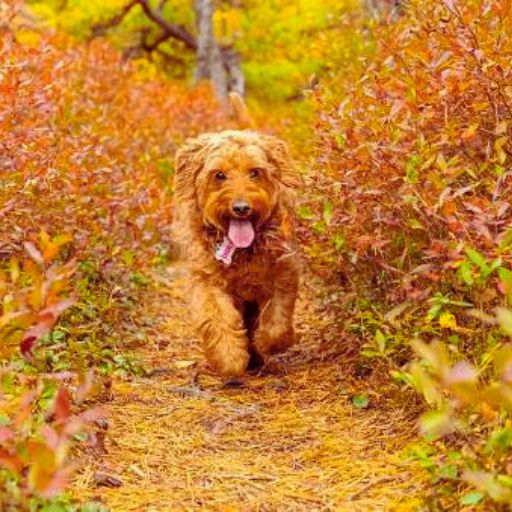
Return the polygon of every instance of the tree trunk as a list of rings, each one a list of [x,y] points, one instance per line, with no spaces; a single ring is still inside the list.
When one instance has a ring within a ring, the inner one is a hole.
[[[372,17],[376,19],[380,18],[384,15],[391,15],[391,19],[396,19],[400,13],[402,8],[406,1],[402,0],[362,0],[363,7],[366,12]]]
[[[242,98],[245,94],[245,80],[241,64],[241,57],[232,47],[226,47],[222,49],[222,53],[224,65],[228,75],[229,81],[229,91],[238,93]]]
[[[212,19],[215,8],[213,4],[213,0],[195,0],[195,6],[198,30],[197,53],[197,62],[195,76],[196,81],[206,80],[210,79],[216,94],[222,100],[227,100],[229,89],[229,82],[227,72],[224,66],[223,58],[221,50],[214,36]]]
[[[195,0],[195,8],[198,31],[197,50],[197,63],[195,73],[195,81],[211,80],[216,95],[223,101],[227,101],[229,91],[238,92],[242,97],[245,93],[245,84],[240,55],[231,47],[221,47],[215,38],[213,26],[213,15],[215,11],[214,0]]]

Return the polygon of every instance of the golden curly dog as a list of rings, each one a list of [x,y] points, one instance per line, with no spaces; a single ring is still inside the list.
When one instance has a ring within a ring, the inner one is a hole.
[[[173,225],[174,238],[179,246],[181,259],[189,270],[191,319],[203,341],[207,359],[213,369],[225,377],[240,376],[249,367],[260,366],[268,355],[283,351],[294,343],[293,314],[298,288],[299,260],[295,246],[293,225],[294,196],[293,189],[298,183],[298,176],[294,171],[286,144],[278,138],[247,130],[231,130],[218,133],[206,134],[187,141],[177,152],[174,188],[175,211]]]

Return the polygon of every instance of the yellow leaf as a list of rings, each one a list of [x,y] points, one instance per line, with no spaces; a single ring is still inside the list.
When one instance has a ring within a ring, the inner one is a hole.
[[[496,135],[502,135],[506,134],[508,125],[508,121],[501,121],[496,125],[496,129],[495,131]]]
[[[507,137],[501,137],[496,140],[494,144],[499,163],[502,164],[506,161],[507,156],[506,153],[503,148],[508,139]]]
[[[444,312],[440,315],[439,320],[439,325],[443,328],[451,329],[455,329],[458,327],[455,316],[453,314],[446,312]]]
[[[241,31],[241,13],[239,9],[222,10],[218,9],[213,13],[213,26],[216,39],[223,44],[226,45],[232,44]]]
[[[442,153],[438,154],[436,162],[438,167],[441,171],[446,172],[448,168],[448,166],[446,161]]]
[[[477,123],[470,125],[462,134],[461,139],[466,140],[471,139],[475,137],[479,125],[478,121]]]
[[[198,361],[190,360],[178,360],[173,363],[173,366],[179,369],[182,369],[187,368],[196,364],[197,362]]]
[[[37,48],[41,43],[42,38],[41,34],[33,30],[19,30],[16,34],[16,40],[23,45],[27,47],[33,48]]]

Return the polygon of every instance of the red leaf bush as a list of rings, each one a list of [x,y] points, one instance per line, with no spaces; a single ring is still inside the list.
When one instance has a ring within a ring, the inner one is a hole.
[[[170,241],[173,153],[185,137],[227,125],[225,117],[208,88],[191,90],[163,79],[149,66],[124,62],[120,54],[103,40],[80,46],[65,38],[43,34],[19,25],[18,2],[0,6],[0,227],[0,354],[4,368],[0,376],[0,509],[35,509],[46,499],[52,499],[64,489],[73,468],[69,454],[77,433],[98,417],[94,410],[75,411],[71,395],[83,398],[84,388],[60,383],[63,369],[82,371],[97,364],[102,371],[114,370],[116,354],[127,349],[125,329],[138,329],[132,311],[144,276],[138,275],[163,258]],[[36,357],[41,345],[47,349]],[[26,371],[38,376],[24,377]],[[24,359],[16,356],[20,349]]]
[[[71,374],[50,374],[29,377],[3,370],[0,374],[0,410],[2,425],[0,429],[0,505],[3,510],[25,510],[32,509],[50,500],[55,504],[55,499],[69,483],[70,476],[76,468],[76,464],[70,460],[70,451],[76,443],[74,436],[84,432],[94,422],[104,416],[100,409],[88,409],[81,412],[74,412],[72,405],[73,399],[68,389],[76,378]]]
[[[49,500],[55,504],[59,501],[58,497],[68,483],[75,466],[70,459],[70,451],[76,443],[75,437],[102,415],[98,409],[77,409],[74,402],[81,402],[92,387],[92,372],[84,372],[82,378],[71,372],[47,373],[35,373],[33,369],[28,371],[23,361],[15,360],[9,363],[18,346],[26,360],[32,361],[34,348],[41,339],[49,334],[61,315],[74,304],[71,281],[74,271],[73,265],[57,265],[51,262],[56,255],[44,244],[39,248],[30,242],[25,247],[30,258],[21,261],[11,260],[6,271],[0,273],[0,295],[2,306],[0,313],[0,353],[2,364],[0,371],[0,509],[5,510],[18,510],[33,509]],[[39,365],[34,362],[36,370]]]
[[[14,5],[0,13],[3,22],[0,34],[0,197],[0,268],[6,271],[12,259],[28,253],[34,266],[53,266],[55,273],[67,261],[74,261],[75,273],[71,281],[77,295],[76,307],[64,316],[74,326],[94,322],[95,329],[68,329],[68,337],[74,338],[74,347],[85,346],[81,354],[63,356],[75,367],[89,366],[107,360],[106,368],[112,369],[112,344],[124,338],[121,326],[138,329],[130,313],[144,278],[137,273],[166,256],[171,239],[170,232],[173,161],[174,152],[183,139],[200,131],[228,127],[225,117],[208,88],[187,89],[184,85],[169,82],[148,65],[124,62],[120,54],[105,41],[97,40],[85,45],[78,45],[66,37],[48,35],[24,28],[14,28],[17,19]],[[34,341],[49,332],[54,324],[52,311],[42,309],[41,316],[26,333],[21,348],[26,355],[32,351]],[[26,39],[30,41],[30,46],[21,43]],[[99,348],[91,351],[90,344]]]
[[[500,0],[411,0],[397,23],[383,24],[375,29],[375,52],[367,58],[357,79],[341,70],[331,83],[316,92],[318,142],[317,165],[299,212],[309,224],[306,250],[312,264],[338,287],[330,305],[338,304],[346,327],[364,341],[362,356],[387,358],[396,381],[414,386],[432,409],[421,417],[421,428],[436,444],[417,448],[414,456],[433,473],[435,488],[430,505],[442,510],[485,501],[511,504],[510,455],[512,433],[510,417],[510,348],[506,334],[512,335],[512,314],[508,309],[512,300],[512,168],[512,5]],[[401,365],[411,357],[411,340],[418,361],[406,368]],[[467,484],[477,489],[460,497]],[[439,439],[448,436],[447,446]]]
[[[320,133],[319,172],[312,178],[314,189],[326,190],[326,197],[321,203],[310,201],[315,214],[315,236],[308,253],[328,272],[334,268],[343,279],[371,299],[391,306],[406,301],[421,302],[439,292],[458,295],[477,305],[500,303],[512,289],[511,272],[512,210],[510,206],[512,175],[510,170],[512,122],[512,11],[508,3],[497,0],[432,2],[416,0],[408,3],[407,11],[397,24],[379,26],[375,35],[377,48],[358,80],[348,80],[342,74],[330,85],[326,94],[318,93],[318,129]]]
[[[224,120],[208,89],[189,90],[153,76],[135,65],[124,63],[120,55],[105,42],[95,41],[86,46],[76,46],[65,40],[41,40],[37,49],[29,49],[18,43],[14,31],[2,34],[0,58],[1,79],[0,84],[0,171],[6,184],[0,193],[0,210],[2,214],[2,251],[14,250],[44,227],[50,235],[63,234],[70,236],[74,255],[81,257],[87,255],[104,261],[112,257],[112,251],[130,248],[154,248],[170,220],[169,204],[173,154],[177,146],[185,137],[206,129],[213,129]]]

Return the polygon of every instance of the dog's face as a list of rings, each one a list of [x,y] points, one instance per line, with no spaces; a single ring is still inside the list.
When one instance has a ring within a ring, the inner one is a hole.
[[[278,182],[272,174],[272,168],[261,145],[251,144],[241,146],[230,144],[225,144],[208,154],[203,170],[197,176],[197,201],[203,216],[204,224],[215,226],[220,231],[229,232],[232,240],[236,246],[251,246],[255,233],[269,218],[276,205],[278,193]]]
[[[275,210],[285,190],[294,185],[296,178],[291,168],[288,152],[285,144],[277,138],[244,131],[228,131],[218,134],[204,135],[187,143],[177,154],[177,158],[175,187],[178,201],[184,198],[193,199],[204,225],[213,226],[219,231],[227,234],[236,247],[247,247],[251,245],[257,232],[261,229]]]

